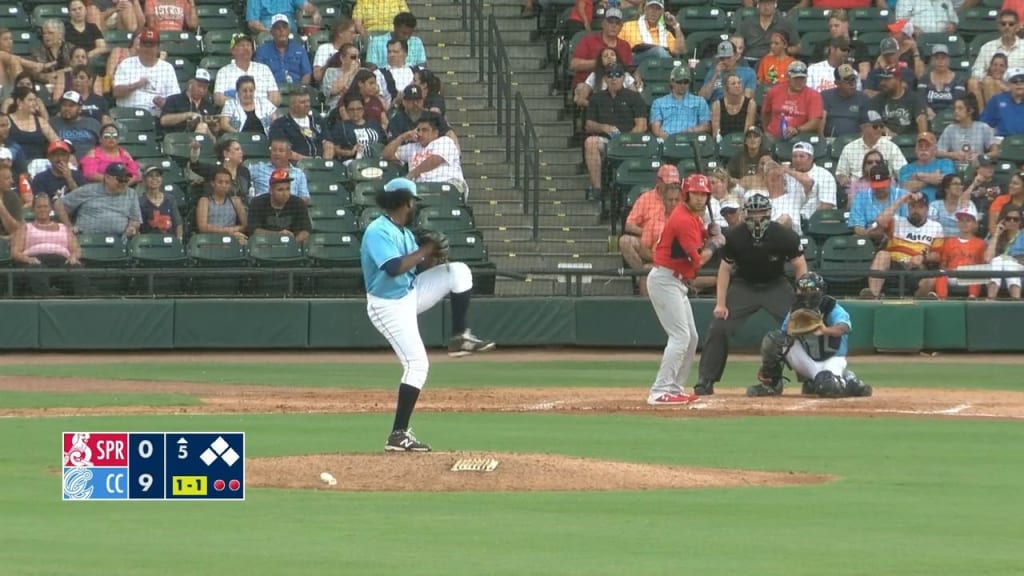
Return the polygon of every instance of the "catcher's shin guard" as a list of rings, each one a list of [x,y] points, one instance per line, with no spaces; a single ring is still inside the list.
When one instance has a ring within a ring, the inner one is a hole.
[[[781,388],[784,360],[785,356],[793,345],[795,341],[791,336],[780,330],[774,330],[767,333],[762,340],[761,346],[762,364],[758,372],[758,379],[762,384],[775,388]]]

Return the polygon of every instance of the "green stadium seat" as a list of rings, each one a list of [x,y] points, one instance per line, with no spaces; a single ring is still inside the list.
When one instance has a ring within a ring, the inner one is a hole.
[[[447,234],[475,230],[475,225],[471,210],[465,207],[459,207],[446,209],[442,208],[427,207],[419,210],[415,219],[415,227],[425,229],[438,231]]]
[[[221,140],[228,139],[233,139],[238,141],[243,151],[244,157],[247,159],[264,160],[269,158],[269,140],[266,134],[254,132],[241,132],[222,135]]]
[[[40,27],[45,20],[55,19],[63,22],[69,20],[69,11],[66,4],[41,4],[34,7],[31,14],[31,21],[34,26]]]
[[[741,154],[743,150],[745,136],[744,133],[734,133],[730,134],[722,135],[721,142],[718,143],[718,155],[722,164],[725,165],[735,156]]]
[[[359,217],[359,230],[365,230],[373,220],[383,215],[383,211],[379,208],[375,206],[364,206],[360,212]]]
[[[201,29],[207,34],[213,31],[224,31],[238,32],[241,28],[238,16],[231,7],[206,5],[207,6],[197,6],[197,14],[199,18]],[[203,38],[205,48],[205,35]]]
[[[880,52],[880,45],[882,40],[892,35],[886,30],[884,31],[871,31],[861,32],[858,37],[858,39],[865,47],[867,55],[873,59],[878,57]],[[853,29],[851,24],[851,30]]]
[[[675,67],[685,63],[684,61],[674,58],[646,58],[638,67],[638,72],[646,83],[667,83],[671,72]]]
[[[404,172],[404,166],[396,162],[391,162],[381,159],[372,159],[365,158],[354,160],[349,166],[349,176],[352,181],[357,183],[367,181],[381,181],[385,183],[397,177],[401,176]]]
[[[873,242],[867,238],[852,236],[832,236],[825,241],[821,249],[821,259],[820,272],[824,279],[829,282],[830,292],[841,295],[851,295],[857,292],[866,285],[866,278],[875,254],[875,248]]]
[[[661,157],[661,144],[652,134],[620,133],[610,139],[606,147],[605,158],[613,163],[629,159],[655,159]]]
[[[215,79],[218,71],[226,65],[231,63],[232,59],[230,55],[210,55],[202,58],[199,62],[199,67],[203,68],[209,71],[212,77]]]
[[[1000,33],[997,31],[989,31],[991,32],[980,33],[974,36],[968,44],[968,50],[972,59],[976,58],[982,47],[986,43],[1000,38]],[[988,64],[986,63],[986,69]]]
[[[830,146],[830,157],[833,161],[838,162],[842,152],[846,145],[851,142],[860,138],[860,133],[854,133],[852,134],[845,134],[834,139]]]
[[[968,50],[965,41],[959,34],[941,33],[928,33],[919,35],[917,42],[922,55],[931,56],[931,47],[937,44],[943,44],[947,46],[951,60],[955,61],[960,59],[967,54]]]
[[[249,266],[249,261],[246,246],[234,235],[214,234],[193,234],[189,240],[187,252],[192,264],[197,267],[208,268],[239,268]],[[192,287],[197,293],[207,295],[235,295],[243,292],[244,276],[223,274],[216,276],[195,276],[192,282]]]
[[[801,243],[808,266],[812,270],[816,270],[820,268],[820,249],[817,242],[814,238],[803,236],[805,237],[801,237]]]
[[[155,135],[152,131],[148,132],[138,132],[130,131],[120,133],[120,145],[124,150],[130,154],[133,159],[138,160],[162,158],[164,153],[156,139]]]
[[[132,238],[127,248],[133,264],[137,268],[183,268],[189,265],[189,259],[183,244],[176,236],[160,234],[139,234]],[[187,292],[191,278],[183,276],[163,276],[150,278],[143,275],[135,278],[137,290],[143,294],[154,295],[158,294],[175,295]]]
[[[794,25],[799,35],[828,29],[828,21],[831,10],[820,8],[797,8],[789,12],[788,16]]]
[[[998,30],[997,20],[999,11],[998,9],[983,7],[974,7],[965,10],[960,14],[957,26],[957,32],[969,38],[975,38],[980,35],[991,33]]]
[[[356,207],[351,206],[337,207],[327,207],[314,204],[308,208],[313,227],[313,232],[320,233],[357,233],[361,228]]]
[[[161,40],[160,49],[166,52],[168,60],[179,58],[191,61],[197,63],[205,55],[202,43],[196,36],[189,32],[184,31],[182,32],[161,32],[160,35]]]
[[[176,78],[183,90],[191,79],[195,78],[195,74],[198,60],[190,60],[178,55],[168,55],[166,61],[170,63],[174,69]]]
[[[104,39],[107,47],[111,49],[116,47],[129,48],[131,45],[134,33],[121,30],[109,30],[104,33]],[[104,55],[104,60],[106,59],[106,55]]]
[[[999,160],[1005,162],[1011,162],[1018,164],[1024,161],[1024,135],[1018,135],[1006,136],[1000,144],[1000,153]]]
[[[13,3],[4,8],[0,13],[0,26],[13,31],[29,31],[33,30],[33,24],[30,15],[25,12],[21,7]]]
[[[34,31],[21,30],[19,31],[12,31],[12,45],[11,52],[18,56],[31,57],[34,46],[39,43]]]
[[[838,209],[819,209],[812,214],[808,224],[804,231],[805,235],[810,238],[816,240],[819,245],[824,242],[829,238],[835,236],[845,236],[853,234],[853,230],[847,223],[848,213]]]
[[[849,11],[849,29],[851,33],[855,31],[859,34],[858,39],[863,40],[862,36],[866,33],[883,32],[888,35],[887,25],[893,20],[893,15],[888,9],[870,8],[862,8]]]
[[[361,206],[371,207],[376,206],[376,196],[378,192],[382,190],[385,183],[378,180],[362,182],[356,184],[352,197],[354,203]]]
[[[684,160],[688,160],[693,161],[696,166],[697,159],[697,151],[693,140],[687,137],[683,134],[675,134],[666,139],[663,145],[662,153],[661,157],[664,162],[675,164]]]
[[[153,115],[147,110],[139,108],[127,107],[114,107],[109,110],[110,115],[113,120],[130,119],[147,121],[150,127],[155,127],[155,120]]]
[[[310,291],[319,296],[353,296],[364,292],[363,279],[356,269],[360,268],[360,242],[356,234],[317,233],[310,235],[306,245],[307,256],[315,268],[346,268],[353,269],[352,273],[341,276],[311,276],[308,285]]]
[[[194,139],[200,144],[199,157],[211,159],[215,157],[213,138],[201,134],[197,134],[186,132],[173,132],[165,135],[162,146],[163,148],[163,154],[179,161],[187,161],[191,153],[191,144]]]
[[[417,183],[417,192],[418,196],[417,205],[421,207],[455,208],[465,205],[465,200],[463,194],[450,184],[446,183],[427,182]]]
[[[290,267],[306,265],[306,260],[302,246],[291,236],[284,234],[266,233],[252,235],[248,241],[248,252],[253,265],[260,267]]]

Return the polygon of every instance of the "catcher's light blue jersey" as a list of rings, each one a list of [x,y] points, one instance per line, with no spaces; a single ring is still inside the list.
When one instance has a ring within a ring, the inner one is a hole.
[[[801,340],[808,353],[814,360],[821,361],[834,356],[847,356],[849,334],[853,328],[849,313],[837,302],[824,320],[825,325],[830,327],[839,324],[846,324],[849,328],[848,332],[839,338],[833,337],[816,336],[812,334],[796,338]],[[782,323],[782,330],[787,331],[790,314],[788,312]]]

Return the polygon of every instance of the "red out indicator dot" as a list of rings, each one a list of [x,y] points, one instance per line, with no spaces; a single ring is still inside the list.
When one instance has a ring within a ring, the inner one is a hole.
[[[241,486],[240,482],[236,479],[231,479],[228,485],[231,491],[237,491],[239,490]]]

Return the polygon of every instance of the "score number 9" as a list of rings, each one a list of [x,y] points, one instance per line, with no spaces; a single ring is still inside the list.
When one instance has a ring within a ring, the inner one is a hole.
[[[140,458],[149,459],[153,454],[153,445],[151,441],[147,439],[140,442],[138,446],[138,450]],[[138,480],[143,492],[148,492],[153,484],[153,476],[147,472],[139,476]]]

